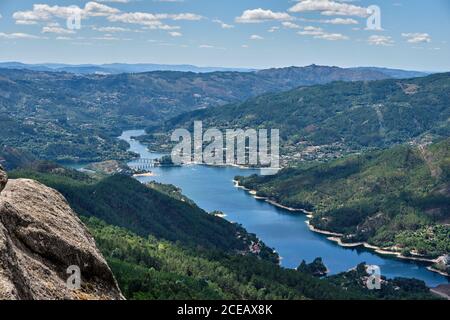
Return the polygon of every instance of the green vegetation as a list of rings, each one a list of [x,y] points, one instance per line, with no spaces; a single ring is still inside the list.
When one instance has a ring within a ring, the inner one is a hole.
[[[312,263],[308,264],[307,264],[305,260],[302,261],[300,265],[297,269],[297,271],[301,272],[308,273],[314,276],[322,276],[327,275],[328,271],[322,260],[320,257],[315,259]]]
[[[102,179],[95,179],[73,170],[61,169],[41,170],[45,172],[25,170],[14,171],[10,174],[11,178],[24,177],[34,179],[61,192],[66,198],[76,213],[88,217],[96,217],[110,224],[123,227],[141,236],[145,237],[152,235],[160,239],[182,243],[186,246],[219,250],[227,252],[242,252],[247,253],[252,242],[258,241],[255,235],[248,234],[241,226],[229,223],[225,220],[207,213],[190,201],[184,201],[178,194],[174,196],[167,191],[169,187],[162,193],[156,189],[163,189],[154,184],[152,188],[146,186],[131,177],[120,175],[109,176]],[[266,259],[276,262],[278,257],[268,248],[264,246],[260,256]]]
[[[113,271],[125,296],[130,299],[376,299],[434,299],[421,281],[412,280],[394,290],[391,280],[386,283],[386,290],[375,292],[367,289],[363,281],[367,274],[346,273],[328,278],[320,279],[306,272],[282,268],[277,263],[277,257],[260,242],[262,249],[260,253],[250,253],[249,245],[259,240],[240,227],[206,213],[185,198],[177,188],[154,183],[147,187],[126,176],[99,177],[87,175],[46,163],[36,166],[34,170],[21,170],[10,173],[12,178],[24,177],[36,179],[62,192],[93,234],[100,249]],[[412,282],[416,290],[409,290]]]
[[[324,85],[298,88],[288,92],[263,95],[249,100],[243,103],[195,111],[178,116],[166,122],[162,128],[148,128],[149,132],[171,132],[173,128],[191,128],[195,120],[203,120],[203,128],[279,128],[282,141],[281,153],[285,161],[338,158],[345,154],[378,148],[384,148],[415,139],[421,139],[425,135],[448,137],[450,132],[448,120],[450,116],[450,72],[425,77],[405,80],[386,80],[366,82],[336,82]]]
[[[268,197],[282,205],[315,211],[311,224],[318,228],[344,234],[343,242],[367,241],[371,244],[400,251],[405,254],[417,254],[433,258],[450,252],[450,228],[448,224],[450,209],[449,176],[450,164],[450,138],[428,146],[399,146],[383,151],[378,151],[350,157],[323,164],[307,165],[285,169],[274,176],[254,176],[246,178],[238,177],[240,184],[250,189],[256,190],[259,196]]]
[[[308,85],[339,80],[368,80],[389,78],[383,73],[371,70],[355,70],[325,67],[312,66],[307,68],[287,68],[244,73],[232,72],[218,72],[197,74],[190,72],[156,72],[110,75],[79,75],[67,73],[0,69],[0,146],[6,145],[30,152],[39,159],[45,160],[79,162],[96,162],[113,159],[118,160],[128,159],[133,156],[127,152],[127,143],[116,139],[123,129],[140,128],[158,124],[162,121],[187,111],[238,102],[268,92],[278,92],[291,89],[301,85]]]
[[[130,299],[306,299],[434,299],[423,282],[415,280],[399,279],[383,283],[382,290],[367,290],[364,281],[368,274],[362,271],[345,273],[329,278],[319,279],[307,273],[282,268],[272,263],[254,256],[245,256],[203,251],[199,252],[194,248],[186,248],[179,244],[158,240],[154,237],[142,238],[122,228],[110,226],[95,218],[84,218],[83,220],[92,232],[100,249],[111,267],[125,296]]]

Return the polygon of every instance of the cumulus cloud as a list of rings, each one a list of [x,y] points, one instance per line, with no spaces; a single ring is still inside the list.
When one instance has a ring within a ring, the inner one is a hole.
[[[149,29],[175,30],[180,28],[177,26],[173,26],[162,22],[163,20],[182,21],[180,20],[191,21],[197,21],[202,19],[202,16],[192,13],[169,14],[165,13],[156,14],[144,12],[122,12],[118,9],[96,2],[90,1],[82,8],[75,6],[52,6],[45,4],[37,4],[33,5],[33,9],[28,11],[19,11],[14,13],[12,17],[16,20],[16,24],[36,24],[39,22],[47,22],[57,18],[67,19],[77,13],[81,18],[85,19],[91,17],[106,17],[108,21],[143,25]],[[125,2],[121,0],[117,1],[101,1],[104,2]]]
[[[300,27],[299,25],[292,22],[286,21],[284,22],[282,22],[283,27],[290,29],[299,29]]]
[[[173,31],[174,32],[169,32],[169,35],[173,37],[181,37],[182,35],[182,33]]]
[[[319,12],[323,15],[327,15],[331,16],[336,15],[349,16],[368,17],[368,12],[367,8],[362,7],[347,3],[338,2],[329,0],[300,0],[299,2],[289,9],[289,12],[297,13],[306,12]]]
[[[52,25],[50,26],[46,26],[42,28],[42,33],[48,33],[65,34],[71,34],[76,33],[72,30],[66,29],[56,25]]]
[[[229,24],[225,23],[222,21],[218,19],[215,19],[212,21],[220,25],[222,25],[220,26],[224,29],[230,29],[234,28],[234,25]]]
[[[273,20],[283,21],[294,20],[288,13],[282,12],[274,12],[270,10],[265,10],[261,8],[257,9],[247,10],[243,12],[243,14],[235,19],[236,23],[259,23],[269,21],[275,21]]]
[[[250,38],[250,40],[263,40],[265,39],[261,36],[257,35],[251,35]]]
[[[407,42],[412,43],[427,43],[431,42],[431,38],[429,34],[427,33],[402,33],[402,36],[406,38],[407,38]]]
[[[143,25],[150,29],[155,29],[170,30],[179,29],[180,27],[176,26],[172,26],[164,23],[160,20],[172,20],[177,21],[181,20],[194,21],[201,20],[202,16],[191,13],[171,14],[157,14],[142,12],[132,12],[128,13],[113,14],[107,17],[108,20],[112,22],[118,22]]]
[[[320,20],[320,22],[329,24],[342,25],[353,25],[358,24],[358,21],[354,19],[350,18],[334,18],[336,19]]]
[[[13,18],[20,24],[26,24],[27,22],[31,24],[41,21],[48,21],[55,17],[58,18],[67,18],[72,16],[75,14],[79,14],[83,18],[105,16],[121,12],[119,10],[96,2],[88,2],[83,9],[77,6],[57,6],[59,5],[52,6],[45,4],[33,4],[33,10],[27,11],[18,11],[13,14]]]
[[[394,40],[389,36],[376,35],[372,35],[367,40],[370,45],[383,46],[391,46],[394,44]]]
[[[313,38],[328,40],[331,41],[344,40],[348,40],[349,38],[349,37],[339,33],[323,33],[325,34],[318,35]]]
[[[312,36],[313,38],[326,40],[330,41],[347,40],[349,39],[349,37],[340,33],[329,33],[325,31],[321,28],[312,26],[308,26],[303,28],[303,30],[297,32],[297,34],[304,36]]]

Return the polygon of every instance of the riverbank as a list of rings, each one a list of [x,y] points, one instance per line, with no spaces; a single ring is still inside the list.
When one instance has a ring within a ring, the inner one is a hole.
[[[140,177],[152,177],[157,176],[152,172],[146,172],[144,173],[139,173],[131,175],[135,178]]]
[[[293,212],[302,212],[310,219],[305,222],[310,230],[317,233],[328,236],[327,239],[336,243],[341,247],[350,248],[363,247],[380,255],[386,255],[393,256],[396,258],[405,260],[416,261],[432,264],[436,263],[438,259],[430,259],[422,257],[406,256],[402,255],[400,252],[387,249],[372,245],[366,242],[348,243],[343,242],[342,239],[345,235],[341,234],[319,229],[310,224],[310,220],[313,216],[313,212],[309,212],[305,210],[288,207],[280,204],[266,197],[261,197],[257,196],[257,191],[249,189],[239,184],[239,181],[233,180],[235,187],[242,189],[249,193],[253,197],[258,200],[263,200],[275,206]],[[434,268],[431,265],[426,268],[430,271],[437,273],[446,277],[450,277],[450,274]]]
[[[239,185],[239,183],[237,180],[233,180],[233,182],[236,188],[238,188],[242,189],[246,191],[254,197],[255,199],[259,200],[263,200],[275,206],[289,211],[296,212],[301,212],[305,214],[310,214],[310,212],[308,212],[302,209],[297,209],[282,205],[266,197],[263,197],[257,196],[257,191],[255,190],[251,190],[243,186]]]

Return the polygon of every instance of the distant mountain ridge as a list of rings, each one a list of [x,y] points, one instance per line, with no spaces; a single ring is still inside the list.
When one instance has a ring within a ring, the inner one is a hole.
[[[109,74],[132,73],[138,73],[158,71],[168,71],[191,72],[199,73],[220,72],[249,72],[254,71],[257,69],[243,68],[211,67],[201,67],[193,65],[183,64],[178,65],[160,64],[144,63],[132,64],[122,63],[100,64],[60,64],[54,63],[32,64],[27,64],[19,62],[0,62],[0,68],[11,69],[23,69],[35,71],[60,72],[65,72],[79,74]]]
[[[173,65],[169,64],[138,63],[136,64],[118,63],[102,64],[63,64],[53,63],[29,64],[18,62],[0,62],[0,68],[9,69],[23,69],[35,71],[60,72],[65,72],[77,74],[109,74],[132,73],[138,73],[158,71],[168,71],[189,72],[200,73],[223,72],[258,72],[270,70],[276,70],[294,68],[306,68],[314,65],[302,67],[294,66],[282,68],[263,69],[247,68],[210,67],[202,67],[186,64]],[[360,72],[378,72],[393,78],[409,78],[425,76],[431,73],[424,72],[385,68],[373,67],[355,67],[353,68],[338,68]]]

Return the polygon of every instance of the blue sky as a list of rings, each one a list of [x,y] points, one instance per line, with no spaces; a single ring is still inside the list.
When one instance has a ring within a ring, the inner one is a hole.
[[[260,68],[313,64],[348,66],[380,66],[432,71],[450,71],[450,1],[446,0],[341,0],[122,0],[100,0],[96,1],[64,0],[0,0],[0,61],[20,61],[30,63],[54,62],[61,63],[105,63],[116,62],[139,63],[190,64],[203,66],[247,67]],[[367,8],[372,5],[379,6],[381,14],[381,30],[367,29],[368,12]],[[81,29],[68,29],[67,18],[77,12],[81,19]]]

